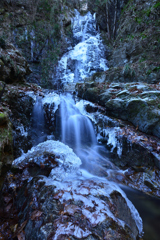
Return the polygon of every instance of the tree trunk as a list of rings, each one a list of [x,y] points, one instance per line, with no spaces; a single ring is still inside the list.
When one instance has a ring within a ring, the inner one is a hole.
[[[109,41],[111,38],[110,33],[109,20],[109,4],[107,1],[106,6],[106,11],[107,23],[107,27],[108,37]]]
[[[114,6],[115,10],[114,17],[114,21],[113,34],[113,38],[115,39],[116,32],[116,28],[117,16],[117,0],[114,0]]]

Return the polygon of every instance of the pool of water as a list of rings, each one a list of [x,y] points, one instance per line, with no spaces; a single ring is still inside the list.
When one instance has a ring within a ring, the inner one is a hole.
[[[160,199],[158,198],[152,197],[141,192],[127,187],[121,187],[126,194],[127,196],[132,202],[137,209],[139,213],[143,220],[144,232],[143,240],[159,240],[160,238]]]

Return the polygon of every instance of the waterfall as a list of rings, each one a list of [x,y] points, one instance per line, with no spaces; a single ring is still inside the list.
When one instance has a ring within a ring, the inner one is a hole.
[[[70,194],[75,197],[75,191],[78,188],[81,181],[90,179],[94,186],[98,182],[108,184],[106,189],[101,188],[100,190],[103,195],[107,194],[108,189],[112,192],[117,191],[126,199],[126,203],[131,212],[132,216],[140,233],[142,232],[142,221],[137,211],[116,183],[113,183],[118,175],[120,171],[109,159],[109,152],[102,146],[98,146],[95,130],[91,119],[87,116],[82,114],[82,109],[79,108],[71,94],[62,94],[59,96],[53,92],[43,98],[45,99],[37,98],[33,112],[33,137],[35,145],[38,143],[43,142],[47,137],[45,133],[45,123],[43,106],[46,112],[49,108],[50,116],[50,123],[57,125],[56,127],[57,139],[64,143],[50,141],[40,144],[36,147],[32,148],[28,154],[37,153],[41,152],[41,146],[48,151],[55,149],[58,156],[57,159],[61,157],[59,166],[52,169],[50,177],[47,181],[51,181],[56,180],[56,186],[61,186],[58,190],[70,181],[70,188],[73,188],[74,192],[73,195],[70,190],[67,190],[67,196]],[[99,71],[106,71],[108,68],[103,44],[99,33],[97,30],[95,16],[88,12],[85,16],[81,16],[79,12],[75,9],[75,16],[72,21],[73,37],[75,41],[75,46],[70,47],[60,60],[56,69],[56,73],[53,77],[55,82],[55,80],[63,85],[70,82],[75,82],[84,81],[84,79]],[[109,131],[104,133],[109,137],[109,143],[113,146],[112,151],[117,145],[116,136],[111,132]],[[75,157],[79,157],[78,172],[73,172],[75,161]],[[99,214],[102,222],[106,217],[101,210],[101,205]],[[68,154],[68,162],[65,161],[64,154],[66,150]],[[93,187],[90,192],[91,198],[94,196],[95,189]],[[75,152],[77,156],[70,159],[71,152]],[[86,217],[88,214],[89,208],[87,204],[87,208]],[[104,208],[104,212],[107,216],[108,211]],[[56,148],[56,144],[61,146],[60,149]],[[82,194],[81,189],[80,188],[78,195]],[[33,50],[30,55],[33,59]],[[75,187],[75,179],[78,187]]]
[[[38,97],[37,98],[33,108],[32,117],[32,137],[33,145],[37,145],[37,144],[42,142],[46,140],[45,125],[44,111],[43,109],[42,102],[42,98]]]
[[[31,41],[30,45],[31,43],[31,61],[35,60],[34,59],[34,54],[35,42],[34,44],[35,38],[35,34],[33,29],[30,33]]]
[[[96,28],[96,24],[95,15],[92,15],[89,11],[85,16],[81,16],[79,12],[75,9],[75,16],[72,20],[72,24],[73,38],[76,44],[75,46],[70,46],[67,51],[62,57],[58,63],[58,65],[56,69],[56,73],[53,77],[54,84],[55,86],[55,81],[59,82],[63,85],[70,82],[74,82],[83,81],[85,78],[90,76],[97,72],[105,71],[108,69],[108,65],[105,54],[105,48],[103,44],[99,33]]]

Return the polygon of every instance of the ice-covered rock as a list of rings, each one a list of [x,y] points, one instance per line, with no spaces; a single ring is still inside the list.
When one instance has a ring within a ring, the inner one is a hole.
[[[54,155],[55,160],[58,164],[63,166],[64,169],[70,169],[74,170],[78,169],[81,164],[81,160],[74,154],[73,150],[66,145],[58,141],[48,140],[44,142],[39,144],[36,146],[31,148],[28,152],[23,154],[22,156],[18,158],[13,161],[13,165],[16,166],[25,165],[26,163],[33,162],[39,165],[40,165],[44,162],[44,158],[41,158],[42,156],[46,154],[50,154]]]

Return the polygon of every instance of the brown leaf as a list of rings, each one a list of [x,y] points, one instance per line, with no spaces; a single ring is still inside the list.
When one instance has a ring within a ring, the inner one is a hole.
[[[17,238],[19,234],[20,236],[20,234],[26,225],[28,220],[26,220],[26,222],[25,220],[17,230],[15,234],[14,233],[13,238],[17,236]],[[21,239],[23,240],[23,238]],[[19,239],[19,238],[18,237],[18,239]],[[25,239],[25,238],[24,237],[24,239]]]
[[[43,212],[36,210],[34,211],[33,211],[31,216],[31,220],[34,220],[39,217],[43,214]]]
[[[17,230],[18,224],[14,224],[16,225],[12,225],[10,228],[13,233],[15,233]]]
[[[145,137],[140,140],[144,141],[148,141],[148,139],[149,138]]]
[[[25,236],[23,232],[19,233],[17,236],[18,240],[25,240]]]
[[[6,197],[8,196],[4,197],[4,201],[8,204],[12,199],[11,197]]]
[[[23,230],[23,229],[26,225],[27,224],[27,220],[23,222],[18,230],[19,230],[19,232]]]
[[[10,205],[9,203],[5,209],[6,212],[9,212],[10,208],[11,210],[12,204],[11,202]]]

